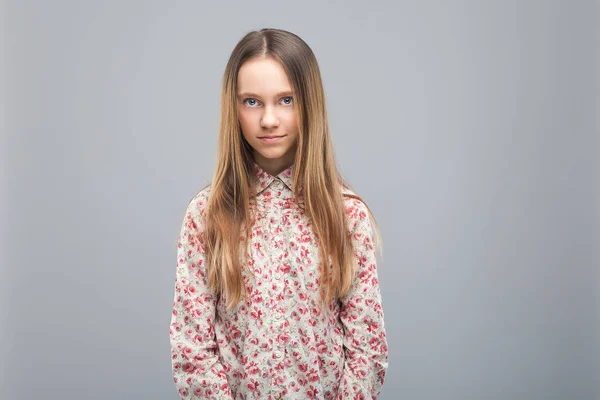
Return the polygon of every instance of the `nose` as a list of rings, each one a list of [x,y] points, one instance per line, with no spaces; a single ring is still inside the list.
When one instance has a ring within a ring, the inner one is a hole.
[[[275,128],[279,125],[279,119],[274,110],[273,107],[268,106],[264,108],[264,112],[261,118],[261,126],[266,129]]]

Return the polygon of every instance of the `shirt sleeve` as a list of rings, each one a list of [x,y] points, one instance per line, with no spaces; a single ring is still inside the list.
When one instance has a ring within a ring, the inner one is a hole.
[[[170,338],[172,362],[172,371],[175,384],[181,399],[233,399],[223,365],[219,362],[219,352],[215,334],[214,323],[217,297],[209,291],[207,278],[205,271],[204,245],[198,234],[201,228],[199,205],[203,202],[196,197],[188,206],[181,228],[178,243],[174,302],[170,327]]]
[[[355,399],[376,399],[380,394],[388,364],[388,353],[386,335],[384,325],[382,304],[376,264],[376,258],[372,230],[366,206],[358,200],[353,200],[352,205],[347,210],[351,224],[350,228],[357,270],[356,277],[348,294],[341,299],[341,310],[340,317],[344,330],[344,342],[345,359],[344,370],[336,400]]]

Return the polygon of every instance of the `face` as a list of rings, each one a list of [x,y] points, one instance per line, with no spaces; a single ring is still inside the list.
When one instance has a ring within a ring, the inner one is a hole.
[[[292,96],[292,89],[284,69],[279,62],[271,58],[257,58],[246,61],[239,70],[237,89],[238,117],[241,125],[243,136],[253,149],[255,162],[264,170],[275,176],[293,163],[296,149],[298,134],[297,116],[294,107],[294,100]]]

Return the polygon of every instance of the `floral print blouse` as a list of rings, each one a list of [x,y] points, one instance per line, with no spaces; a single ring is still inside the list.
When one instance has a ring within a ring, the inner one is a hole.
[[[292,193],[293,165],[274,178],[254,163],[257,179],[250,193],[256,217],[246,254],[243,273],[247,296],[232,310],[226,310],[226,299],[218,298],[209,291],[205,270],[203,241],[197,236],[203,229],[203,212],[210,194],[210,187],[198,192],[189,204],[181,228],[178,246],[174,303],[170,327],[173,378],[181,399],[376,399],[380,392],[388,364],[387,344],[372,232],[366,206],[358,200],[345,196],[348,230],[353,242],[357,272],[351,291],[320,310],[320,296],[318,284],[320,259],[316,238],[311,229],[311,223],[299,206],[299,201]]]

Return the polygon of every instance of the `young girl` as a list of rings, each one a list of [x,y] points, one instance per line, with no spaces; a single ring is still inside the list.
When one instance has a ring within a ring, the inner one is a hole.
[[[337,171],[328,126],[322,82],[315,55],[304,41],[290,32],[272,28],[246,34],[234,49],[225,70],[222,90],[221,119],[217,167],[211,185],[196,194],[187,207],[179,238],[174,303],[170,331],[174,380],[181,399],[374,399],[379,395],[388,363],[387,345],[376,265],[376,257],[370,209],[352,192]]]

